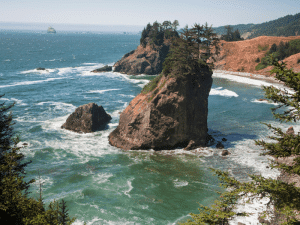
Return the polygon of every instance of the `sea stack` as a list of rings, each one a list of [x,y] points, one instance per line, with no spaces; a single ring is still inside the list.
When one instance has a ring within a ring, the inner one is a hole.
[[[51,26],[47,29],[47,33],[56,33],[56,30],[52,27]]]
[[[156,81],[150,83],[150,85],[157,85],[154,89],[148,86],[152,90],[147,93],[142,92],[132,100],[127,108],[121,113],[119,125],[109,136],[109,144],[125,150],[150,149],[158,150],[169,149],[173,149],[179,147],[189,150],[206,145],[207,133],[208,98],[212,83],[212,71],[207,65],[203,65],[203,67],[194,74],[188,74],[180,76],[166,76],[162,74],[156,78]]]
[[[66,129],[80,133],[89,133],[104,129],[107,123],[111,120],[111,116],[105,112],[105,111],[102,106],[98,106],[98,105],[94,103],[90,103],[78,107],[67,119],[66,122],[60,127]]]

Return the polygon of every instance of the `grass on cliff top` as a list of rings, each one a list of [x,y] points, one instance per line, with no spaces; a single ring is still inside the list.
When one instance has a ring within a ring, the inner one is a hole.
[[[144,87],[141,92],[142,94],[146,94],[154,90],[157,86],[160,80],[163,76],[162,72],[161,74],[157,76],[146,85]]]

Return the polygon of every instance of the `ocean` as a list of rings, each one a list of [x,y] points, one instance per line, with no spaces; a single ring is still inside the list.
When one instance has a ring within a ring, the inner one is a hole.
[[[117,127],[120,114],[129,103],[154,76],[133,76],[112,72],[93,73],[89,72],[104,65],[112,65],[126,53],[136,48],[139,44],[140,34],[109,34],[70,32],[60,32],[51,35],[45,32],[15,31],[2,31],[0,33],[0,94],[6,94],[0,100],[9,104],[16,102],[12,110],[15,123],[14,127],[21,140],[19,144],[26,159],[33,162],[26,167],[26,179],[36,179],[36,183],[30,186],[30,197],[39,198],[39,184],[42,183],[42,191],[44,202],[47,206],[50,201],[64,199],[67,203],[71,217],[76,217],[75,225],[86,223],[89,225],[104,224],[175,224],[188,218],[189,212],[197,213],[198,204],[210,205],[218,196],[217,191],[221,191],[218,178],[211,172],[210,167],[228,171],[239,180],[249,181],[247,174],[261,174],[267,177],[276,177],[279,172],[268,168],[268,158],[260,155],[262,149],[253,142],[258,139],[264,139],[272,133],[261,122],[269,123],[286,129],[292,124],[281,124],[273,118],[270,108],[275,104],[256,101],[265,95],[260,85],[270,85],[262,81],[215,73],[213,77],[213,84],[208,103],[208,124],[209,132],[218,142],[225,138],[224,146],[232,154],[227,157],[221,157],[221,150],[213,146],[191,151],[180,149],[169,151],[124,151],[109,145],[107,136]],[[87,134],[80,134],[65,130],[60,128],[70,114],[79,106],[91,102],[102,106],[113,117],[105,130]],[[297,133],[300,127],[297,123],[294,127]],[[47,70],[35,70],[40,66]]]

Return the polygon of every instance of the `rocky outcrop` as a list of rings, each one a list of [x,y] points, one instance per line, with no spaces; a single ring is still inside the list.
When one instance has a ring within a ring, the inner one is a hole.
[[[114,72],[118,72],[133,75],[145,74],[150,75],[160,74],[162,71],[162,66],[165,59],[169,51],[169,44],[166,42],[160,46],[151,47],[149,44],[144,48],[141,44],[138,48],[124,55],[121,60],[115,63],[114,68]]]
[[[112,71],[112,66],[105,65],[104,67],[99,68],[92,71],[90,72],[107,72]]]
[[[221,153],[222,156],[226,156],[232,154],[227,150],[223,150]]]
[[[124,110],[120,116],[120,121],[118,126],[109,136],[109,144],[125,150],[134,149],[152,149],[156,150],[167,149],[173,149],[177,147],[182,147],[186,149],[193,149],[206,144],[207,132],[208,98],[212,83],[212,72],[208,67],[204,67],[197,75],[188,75],[176,77],[169,76],[167,77],[163,76],[158,80],[156,88],[145,94],[141,93],[131,101],[128,107]]]
[[[291,128],[290,126],[286,132],[286,134],[291,135],[291,134],[294,135],[294,133],[295,135],[294,130],[292,125]]]
[[[47,29],[47,33],[56,33],[56,30],[52,27],[51,26]]]
[[[88,103],[90,104],[83,105],[78,107],[67,119],[67,121],[60,127],[62,128],[74,131],[79,133],[83,132],[84,133],[88,133],[103,129],[104,129],[106,124],[111,120],[111,116],[106,113],[102,106],[98,106],[97,104],[93,103]]]

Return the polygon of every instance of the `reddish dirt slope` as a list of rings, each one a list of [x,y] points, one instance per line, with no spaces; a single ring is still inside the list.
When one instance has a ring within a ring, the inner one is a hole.
[[[258,58],[262,58],[270,47],[274,43],[278,45],[281,41],[285,42],[296,39],[300,39],[300,36],[280,37],[261,36],[256,38],[248,40],[232,42],[221,41],[221,50],[220,54],[217,59],[216,65],[216,69],[220,70],[224,70],[238,72],[246,72],[256,74],[260,74],[268,76],[271,74],[268,71],[273,67],[269,67],[262,70],[256,71],[255,67],[258,63],[254,62]],[[299,54],[293,55],[284,60],[287,64],[288,68],[292,67],[295,72],[300,72],[300,64],[296,62],[300,56],[300,52]],[[259,46],[263,47],[268,46],[267,50],[259,50]]]

